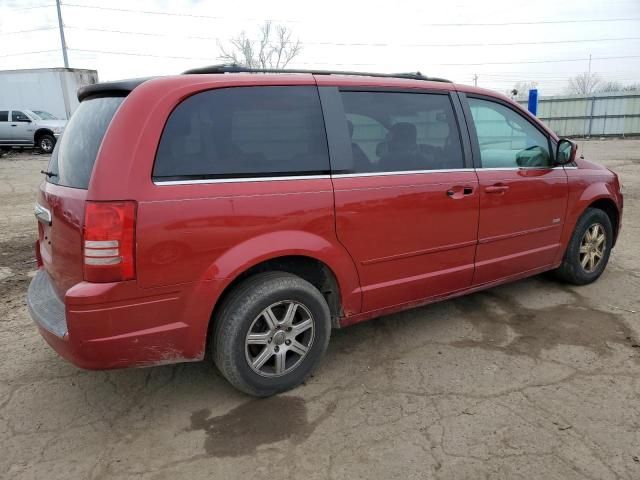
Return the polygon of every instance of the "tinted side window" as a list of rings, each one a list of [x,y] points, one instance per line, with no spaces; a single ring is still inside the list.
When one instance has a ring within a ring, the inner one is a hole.
[[[498,103],[480,99],[470,98],[468,100],[476,130],[479,144],[482,167],[487,168],[545,167],[550,166],[551,162],[547,137],[522,116],[513,110]]]
[[[12,121],[15,122],[26,122],[30,121],[29,117],[26,116],[23,112],[19,111],[12,111]]]
[[[449,169],[464,168],[464,163],[459,133],[451,101],[446,94],[376,92],[350,92],[346,91],[341,94],[352,144],[353,164],[353,171],[357,173]]]
[[[170,115],[160,141],[153,172],[154,179],[205,178],[221,178],[313,174],[326,173],[330,170],[326,138],[317,88],[308,86],[269,87],[240,87],[211,90],[191,96],[181,103]]]
[[[0,122],[7,122],[8,120],[8,111],[0,111]]]

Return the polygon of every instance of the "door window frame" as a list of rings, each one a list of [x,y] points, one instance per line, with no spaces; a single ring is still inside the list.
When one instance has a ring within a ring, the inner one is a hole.
[[[462,103],[454,91],[430,88],[408,88],[365,86],[319,86],[318,90],[325,123],[325,128],[329,149],[329,156],[332,176],[349,177],[382,176],[421,173],[444,173],[454,171],[462,171],[473,170],[472,147],[466,124]],[[463,166],[455,169],[436,169],[412,171],[405,170],[386,172],[365,172],[357,173],[345,166],[353,164],[352,142],[348,131],[347,120],[342,99],[341,92],[397,93],[447,95],[451,104],[462,150]]]
[[[533,170],[547,170],[555,168],[555,154],[552,139],[548,132],[539,124],[532,119],[524,115],[508,102],[502,99],[483,94],[458,92],[458,96],[461,103],[470,140],[473,160],[473,164],[476,169],[489,170],[518,170],[522,169]],[[548,167],[532,166],[525,166],[490,168],[486,168],[482,167],[479,141],[468,99],[470,98],[482,100],[498,104],[509,109],[538,130],[547,140],[547,146],[551,163]]]

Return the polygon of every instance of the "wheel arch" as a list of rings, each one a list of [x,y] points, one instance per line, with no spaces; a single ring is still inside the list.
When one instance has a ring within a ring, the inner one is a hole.
[[[266,233],[249,239],[231,248],[218,257],[205,273],[205,278],[221,280],[225,290],[239,278],[258,269],[264,269],[264,265],[273,266],[278,265],[282,268],[292,269],[302,276],[308,273],[312,264],[331,273],[340,295],[341,314],[350,315],[360,312],[361,304],[360,282],[355,265],[351,257],[341,244],[318,234],[300,230],[285,230]],[[216,296],[215,304],[219,303],[221,294]],[[295,265],[305,265],[304,269]]]
[[[312,256],[296,254],[290,255],[276,256],[256,263],[242,271],[226,284],[212,306],[204,338],[203,352],[207,350],[205,346],[210,345],[216,319],[216,315],[224,301],[237,286],[245,280],[256,274],[269,271],[280,271],[294,274],[307,281],[316,287],[327,301],[331,315],[331,323],[333,328],[340,328],[340,317],[344,314],[343,303],[343,296],[338,278],[332,268],[324,262]]]
[[[601,197],[589,203],[583,212],[588,208],[594,208],[599,209],[605,212],[609,218],[612,224],[613,232],[612,246],[615,246],[618,237],[620,213],[618,208],[615,202],[609,197]]]
[[[342,297],[338,280],[336,275],[329,265],[311,256],[305,255],[286,255],[271,258],[255,264],[240,273],[227,284],[213,307],[211,317],[214,318],[216,310],[235,287],[246,279],[256,274],[271,271],[280,271],[293,274],[309,282],[320,291],[327,301],[331,313],[333,326],[339,326],[338,319],[343,315],[342,304]]]
[[[567,248],[576,226],[579,220],[588,208],[597,208],[604,211],[608,215],[611,220],[614,231],[613,240],[613,246],[617,239],[619,228],[619,222],[621,213],[620,206],[616,201],[616,197],[612,186],[605,182],[597,182],[590,185],[579,193],[570,194],[569,201],[570,206],[567,216],[560,242],[562,246],[559,250],[554,262],[555,265],[559,265],[564,257]]]
[[[35,133],[34,134],[34,144],[37,144],[40,137],[46,134],[53,136],[54,136],[54,134],[52,130],[48,128],[44,127],[40,127],[42,128],[37,129]]]
[[[361,308],[361,289],[356,267],[348,253],[338,242],[332,242],[328,239],[308,232],[293,231],[273,232],[255,237],[234,247],[220,256],[208,269],[203,280],[215,280],[200,282],[204,289],[199,291],[198,298],[212,294],[212,302],[209,307],[206,323],[193,332],[197,343],[202,342],[204,352],[212,334],[216,313],[224,300],[239,283],[255,274],[267,271],[282,271],[296,275],[306,280],[317,288],[327,300],[331,314],[332,327],[340,327],[340,318],[359,313]],[[203,285],[218,284],[214,291]]]

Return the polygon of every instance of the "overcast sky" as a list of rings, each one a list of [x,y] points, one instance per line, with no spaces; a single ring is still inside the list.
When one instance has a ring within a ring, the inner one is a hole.
[[[472,84],[474,75],[478,74],[478,85],[502,91],[508,90],[518,81],[537,80],[541,95],[562,93],[569,77],[588,69],[588,56],[592,55],[591,69],[604,79],[626,83],[640,82],[640,0],[550,0],[528,1],[514,0],[438,1],[418,0],[396,1],[324,1],[318,2],[251,0],[229,1],[193,0],[63,0],[62,12],[71,67],[97,69],[101,80],[157,75],[176,74],[188,68],[219,62],[218,40],[223,42],[243,30],[255,38],[259,25],[266,19],[288,26],[303,44],[302,52],[289,67],[395,72],[420,70],[424,74],[446,77],[460,83]],[[54,0],[0,0],[0,70],[63,66]]]

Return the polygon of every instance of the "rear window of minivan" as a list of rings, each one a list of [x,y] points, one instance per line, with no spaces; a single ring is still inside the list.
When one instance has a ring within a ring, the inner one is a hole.
[[[326,137],[318,93],[314,86],[261,86],[257,87],[238,87],[210,90],[193,95],[182,102],[171,114],[165,126],[159,145],[153,172],[154,181],[192,179],[264,177],[271,176],[325,174],[330,170]]]
[[[106,131],[116,111],[123,101],[125,97],[101,97],[82,101],[69,121],[61,138],[57,143],[52,155],[49,167],[50,174],[47,181],[58,185],[87,190],[96,157]]]

